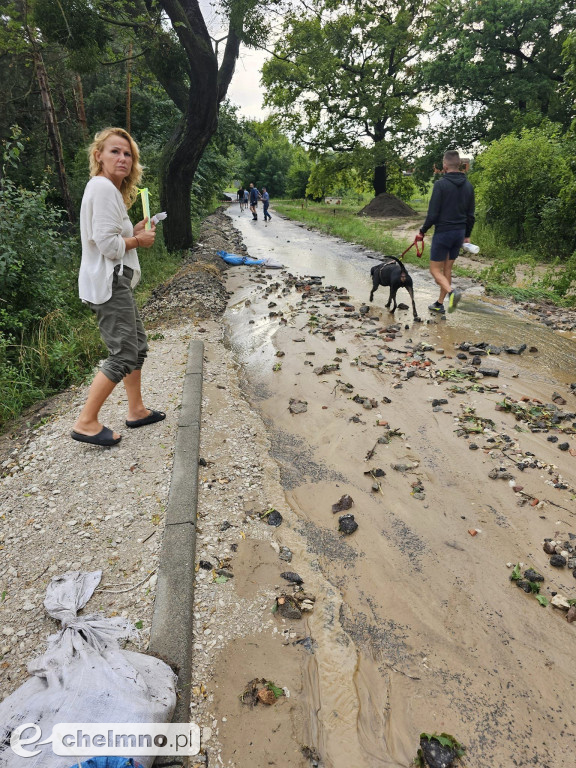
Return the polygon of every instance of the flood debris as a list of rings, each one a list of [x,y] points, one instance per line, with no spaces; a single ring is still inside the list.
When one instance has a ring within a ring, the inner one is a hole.
[[[314,368],[314,373],[318,376],[323,375],[334,372],[340,370],[340,365],[337,363],[333,363],[331,364],[326,364],[320,367]]]
[[[573,421],[575,413],[568,413],[561,411],[555,403],[545,404],[541,401],[534,398],[531,400],[526,397],[517,401],[507,395],[503,400],[496,404],[496,410],[513,413],[517,421],[525,422],[533,433],[554,428],[567,434],[576,434],[576,429],[571,425],[563,426],[562,421]]]
[[[502,467],[492,468],[488,474],[488,477],[491,479],[510,480],[514,480],[513,476],[506,468]]]
[[[321,764],[321,759],[316,750],[308,746],[302,746],[301,749],[303,756],[310,761],[311,768],[318,768]]]
[[[281,525],[283,521],[283,518],[280,512],[278,512],[275,508],[271,508],[260,514],[260,518],[266,521],[269,525],[277,527]]]
[[[295,598],[286,594],[282,594],[276,598],[275,604],[273,608],[274,613],[278,612],[281,617],[289,619],[298,620],[302,618],[302,613]]]
[[[272,705],[280,698],[286,695],[285,690],[277,685],[273,682],[264,678],[255,678],[247,683],[244,690],[239,697],[240,701],[244,704],[254,707],[258,704]]]
[[[416,480],[411,485],[412,489],[411,494],[415,499],[419,500],[423,500],[426,498],[424,486],[421,480]]]
[[[335,514],[341,512],[347,511],[353,506],[354,502],[351,496],[347,494],[341,496],[338,502],[332,505],[332,512]]]
[[[297,585],[300,585],[304,583],[304,581],[300,575],[295,572],[291,572],[287,571],[280,574],[281,578],[285,579],[285,580]]]
[[[299,414],[307,412],[308,406],[307,401],[300,400],[291,398],[289,402],[289,411],[293,414]]]
[[[338,520],[339,524],[338,530],[342,533],[346,535],[350,535],[355,532],[358,528],[358,523],[356,522],[353,514],[348,514],[340,516]]]
[[[466,748],[453,737],[449,734],[443,733],[439,734],[422,733],[420,736],[420,745],[415,762],[418,768],[451,768],[457,764],[460,764],[460,758],[465,754]]]
[[[475,408],[461,405],[462,411],[457,418],[459,428],[455,431],[459,435],[465,434],[482,433],[487,429],[494,429],[495,425],[494,421],[490,418],[478,416]]]

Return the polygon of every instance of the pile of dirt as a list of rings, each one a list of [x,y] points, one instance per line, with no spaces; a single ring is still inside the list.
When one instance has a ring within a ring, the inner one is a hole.
[[[183,265],[179,271],[167,281],[155,288],[141,313],[149,328],[159,323],[168,325],[172,322],[181,322],[183,317],[204,319],[221,317],[227,305],[228,297],[223,281],[222,272],[228,269],[228,265],[217,255],[217,251],[222,249],[231,252],[243,254],[246,249],[228,217],[220,208],[203,222],[198,240],[190,251],[185,255]]]
[[[393,194],[386,193],[380,193],[357,214],[377,218],[417,217],[421,215]]]

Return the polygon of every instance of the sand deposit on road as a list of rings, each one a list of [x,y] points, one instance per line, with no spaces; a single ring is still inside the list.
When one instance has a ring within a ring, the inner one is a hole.
[[[135,588],[120,594],[99,593],[99,607],[144,622],[140,650],[145,651],[154,595],[154,579],[188,339],[201,337],[205,346],[191,719],[203,726],[204,763],[240,768],[271,765],[337,768],[412,765],[421,732],[450,732],[468,748],[466,765],[484,768],[536,765],[549,768],[572,767],[575,726],[573,631],[562,608],[545,607],[509,580],[515,563],[541,574],[540,595],[576,598],[576,582],[569,567],[574,530],[574,416],[565,418],[576,402],[568,383],[558,383],[534,361],[508,353],[479,355],[481,367],[499,368],[499,377],[477,375],[472,352],[454,347],[463,341],[434,324],[415,324],[403,313],[399,327],[388,314],[364,306],[342,286],[329,287],[317,279],[240,267],[227,271],[230,297],[224,325],[190,308],[188,320],[178,308],[195,290],[159,291],[152,308],[157,326],[145,379],[151,406],[167,409],[167,421],[126,436],[117,448],[102,452],[80,447],[66,437],[77,410],[66,402],[49,423],[12,441],[1,489],[3,626],[2,691],[9,694],[24,679],[26,662],[39,653],[54,625],[44,617],[41,603],[48,578],[71,567],[104,570],[103,584]],[[226,221],[218,218],[201,261],[216,246],[240,250]],[[106,407],[109,425],[122,424],[124,403],[121,391]],[[250,704],[249,683],[275,692],[273,703]],[[568,564],[553,567],[541,544],[551,538]],[[339,532],[339,517],[352,513],[359,528],[349,536]],[[223,294],[205,289],[203,306],[223,306]],[[349,509],[331,510],[346,495],[354,500]],[[270,525],[273,510],[283,516],[280,526]]]

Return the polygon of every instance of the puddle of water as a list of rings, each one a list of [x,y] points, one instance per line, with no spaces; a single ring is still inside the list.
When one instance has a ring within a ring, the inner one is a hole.
[[[229,278],[235,295],[226,315],[229,342],[246,371],[250,393],[267,426],[275,461],[286,464],[286,500],[301,520],[302,544],[292,566],[297,570],[299,557],[315,558],[324,581],[318,584],[316,608],[308,620],[316,651],[306,660],[303,705],[309,713],[310,744],[321,753],[326,768],[346,768],[350,765],[408,767],[414,757],[420,731],[449,731],[469,746],[471,762],[479,768],[530,763],[536,754],[540,765],[552,768],[548,742],[560,754],[571,754],[576,709],[571,694],[575,679],[566,652],[566,623],[547,615],[541,624],[526,612],[534,609],[509,583],[506,561],[535,551],[535,542],[552,533],[552,518],[518,509],[510,488],[486,480],[488,460],[482,452],[469,452],[455,434],[452,413],[430,415],[430,396],[444,396],[429,381],[412,379],[402,389],[392,390],[393,373],[378,374],[347,365],[360,352],[368,359],[377,340],[355,335],[359,326],[337,333],[335,345],[308,332],[309,305],[294,313],[301,296],[293,292],[280,299],[281,290],[262,296],[266,286],[283,278],[271,271],[266,281],[244,267]],[[468,297],[459,311],[444,321],[412,326],[409,312],[396,315],[411,326],[393,346],[399,349],[412,333],[452,352],[454,341],[486,340],[498,345],[532,343],[541,350],[535,355],[495,357],[492,361],[503,368],[503,385],[516,370],[530,382],[574,379],[575,342],[489,303]],[[251,256],[274,256],[294,273],[324,275],[324,285],[347,286],[352,297],[368,296],[370,263],[359,248],[303,230],[275,217],[269,226],[236,216],[234,223],[241,229]],[[358,393],[379,399],[378,411],[410,437],[378,448],[372,466],[387,467],[382,494],[372,492],[364,456],[377,439],[376,414],[333,392],[334,378],[312,375],[312,367],[329,362],[340,342],[349,348],[342,373]],[[345,492],[353,495],[359,531],[343,541],[329,507]],[[426,492],[425,504],[411,498],[412,475],[390,471],[390,462],[417,461]],[[437,290],[424,271],[413,273],[419,306],[432,302]],[[292,418],[286,411],[290,396],[305,399],[309,405],[307,414]],[[286,327],[267,317],[271,300],[289,321]],[[543,492],[541,478],[525,473],[522,482],[534,492]],[[492,415],[496,397],[486,397],[479,406]],[[473,540],[466,531],[477,525],[483,532]],[[539,739],[535,721],[545,724],[545,738]],[[381,406],[383,392],[391,395],[393,405]],[[276,375],[271,366],[280,359],[285,368]],[[382,308],[388,293],[381,292],[375,305]],[[275,358],[276,349],[286,350],[286,358]],[[351,426],[350,417],[355,410],[360,421]],[[545,566],[534,553],[534,566]],[[333,311],[321,304],[320,314]]]
[[[576,380],[576,336],[572,334],[560,334],[494,302],[481,299],[467,292],[456,313],[444,319],[432,318],[430,332],[436,335],[448,354],[452,354],[454,343],[484,341],[500,346],[513,346],[525,343],[538,349],[536,354],[525,353],[513,359],[504,352],[501,358],[541,378],[553,377],[567,384]],[[308,231],[289,221],[275,217],[271,223],[253,222],[249,213],[238,214],[238,209],[234,206],[229,209],[230,216],[243,235],[251,256],[255,258],[273,257],[283,263],[294,274],[324,276],[324,285],[346,286],[356,304],[368,302],[371,284],[370,269],[376,262],[369,260],[365,249],[332,237]],[[411,268],[417,307],[424,321],[428,318],[427,306],[437,298],[438,290],[427,271]],[[384,308],[388,295],[388,288],[378,288],[373,306],[381,310],[383,322],[412,324],[411,311],[398,311],[393,316]],[[267,323],[262,326],[252,326],[249,332],[250,342],[240,342],[240,334],[236,334],[236,343],[255,345],[258,339],[265,340]],[[399,302],[409,303],[408,293],[400,289],[397,297]],[[498,366],[498,357],[491,360]]]

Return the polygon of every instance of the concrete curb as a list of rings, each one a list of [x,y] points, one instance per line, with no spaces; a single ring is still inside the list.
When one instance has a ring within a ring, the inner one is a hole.
[[[192,635],[197,502],[204,345],[200,340],[191,340],[189,347],[175,450],[174,461],[158,575],[157,588],[151,631],[149,651],[169,664],[178,675],[177,689],[178,697],[172,722],[190,722],[190,712],[192,661]],[[155,762],[156,766],[168,765],[174,766],[187,764],[183,758],[160,758]]]

